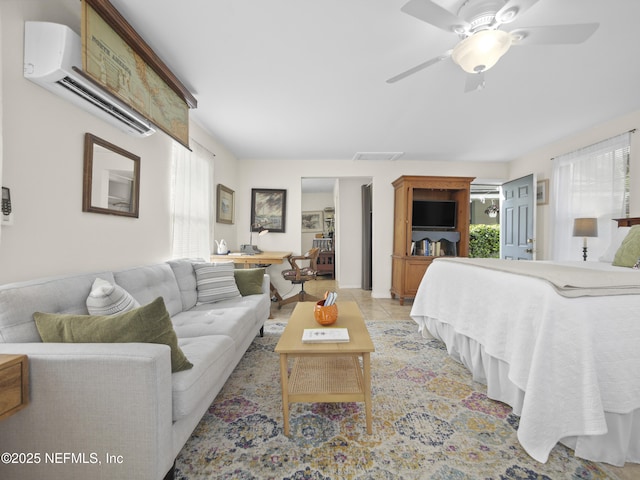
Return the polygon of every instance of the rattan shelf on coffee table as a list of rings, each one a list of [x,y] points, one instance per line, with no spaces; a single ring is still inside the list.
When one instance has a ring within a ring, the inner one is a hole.
[[[323,401],[364,401],[364,382],[362,370],[358,357],[300,357],[296,358],[289,378],[289,401],[293,402],[298,401],[302,402]]]

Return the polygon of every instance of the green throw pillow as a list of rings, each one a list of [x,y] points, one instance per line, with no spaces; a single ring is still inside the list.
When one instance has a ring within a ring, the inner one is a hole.
[[[234,272],[235,281],[239,290],[241,295],[244,296],[259,294],[263,293],[262,288],[262,284],[265,272],[265,268],[251,268],[249,269],[235,269]]]
[[[630,229],[616,253],[613,262],[613,266],[633,267],[640,257],[640,225],[631,227]]]
[[[165,344],[171,347],[171,358],[172,372],[176,372],[189,369],[193,366],[186,357],[178,345],[176,335],[162,297],[158,297],[153,302],[133,310],[115,315],[99,316],[66,314],[34,313],[34,319],[38,330],[43,342],[74,343],[130,343],[135,342]]]

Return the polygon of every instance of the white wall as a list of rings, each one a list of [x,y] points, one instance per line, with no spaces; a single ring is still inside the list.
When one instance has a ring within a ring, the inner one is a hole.
[[[63,0],[52,2],[45,0],[3,0],[0,4],[3,103],[4,131],[2,182],[11,188],[13,211],[13,226],[2,227],[2,241],[0,245],[0,283],[7,283],[36,277],[88,271],[116,269],[162,261],[170,257],[171,235],[170,202],[170,168],[172,140],[162,132],[143,139],[132,137],[22,77],[24,20],[51,21],[65,24],[80,32],[80,3],[76,0]],[[83,142],[86,131],[119,146],[141,158],[140,215],[138,219],[82,212]],[[235,190],[236,176],[235,158],[196,125],[192,125],[191,132],[193,138],[216,155],[214,168],[217,179]],[[235,242],[235,227],[215,223],[213,235],[223,235]]]
[[[2,183],[11,187],[14,210],[14,226],[3,227],[0,248],[0,283],[56,274],[119,268],[165,260],[170,256],[171,226],[169,196],[171,139],[160,132],[144,140],[132,137],[26,80],[22,76],[22,42],[24,20],[64,22],[75,30],[80,31],[80,6],[78,0],[1,0],[0,5],[0,56],[2,63],[3,150]],[[640,112],[633,112],[518,158],[510,164],[468,162],[462,163],[406,161],[384,162],[367,162],[347,160],[305,161],[238,160],[207,132],[192,121],[191,136],[215,155],[214,172],[215,183],[221,183],[235,191],[235,225],[213,223],[213,239],[224,238],[232,250],[248,241],[251,188],[287,188],[286,234],[270,233],[259,240],[262,249],[300,252],[301,177],[318,176],[318,171],[339,173],[340,178],[370,176],[373,181],[373,297],[389,297],[393,227],[393,190],[391,182],[401,175],[445,175],[474,176],[481,180],[510,180],[533,172],[541,179],[550,178],[552,157],[590,144],[639,126]],[[141,157],[140,219],[134,219],[81,212],[83,140],[85,132],[90,132]],[[538,208],[538,258],[548,258],[548,205]],[[341,205],[341,221],[356,223],[361,208],[359,201]],[[640,174],[632,177],[632,215],[640,215]],[[640,135],[632,136],[632,173],[640,170]],[[338,267],[342,272],[359,270],[360,255],[347,255]],[[281,267],[270,267],[275,283],[284,282],[278,274]],[[280,283],[285,293],[291,286]]]
[[[15,225],[2,228],[0,248],[0,284],[43,276],[104,269],[114,269],[166,260],[170,256],[171,226],[169,197],[171,139],[160,132],[144,140],[132,137],[26,80],[22,77],[23,27],[25,19],[65,23],[76,31],[80,30],[80,3],[76,0],[1,0],[0,5],[0,46],[3,119],[2,184],[11,187]],[[393,227],[393,190],[391,182],[401,175],[445,175],[474,176],[481,180],[510,180],[533,172],[541,179],[550,178],[552,157],[640,126],[640,115],[638,111],[562,140],[517,159],[510,164],[400,161],[390,162],[357,162],[350,160],[302,161],[239,161],[207,132],[192,121],[191,132],[193,139],[215,154],[214,179],[235,191],[235,225],[213,223],[213,239],[224,238],[232,250],[248,241],[251,188],[287,188],[286,234],[271,233],[261,238],[260,247],[267,250],[300,252],[301,177],[317,176],[319,171],[337,172],[342,179],[371,176],[373,185],[373,297],[389,297]],[[134,219],[82,212],[82,183],[83,137],[88,131],[141,157],[140,219]],[[640,170],[640,133],[632,137],[632,214],[640,216],[640,176],[633,173]],[[549,232],[548,219],[549,205],[538,207],[538,258],[547,258]],[[339,214],[344,225],[359,225],[360,205],[359,201],[343,202]],[[337,268],[342,272],[359,272],[360,255],[345,255]],[[285,294],[292,287],[279,276],[282,265],[270,268],[275,283]],[[353,281],[345,276],[345,284]]]
[[[551,159],[559,155],[571,152],[625,132],[640,127],[640,109],[605,123],[560,140],[514,160],[510,163],[509,178],[515,179],[534,172],[539,180],[552,178],[552,164]],[[551,211],[555,193],[550,184],[550,201],[548,205],[541,205],[537,207],[536,243],[537,255],[537,260],[546,260],[551,258],[550,247],[552,232],[552,227],[550,223]],[[630,216],[640,216],[640,161],[640,133],[631,134],[631,158],[630,173],[631,177],[630,192]]]
[[[329,207],[334,207],[334,196],[332,192],[326,192],[322,193],[302,193],[302,211],[322,211],[324,220],[324,208]],[[301,232],[301,243],[300,252],[302,253],[306,252],[313,247],[313,240],[316,236],[317,233],[323,233],[321,232]],[[323,220],[322,229],[327,230]]]
[[[272,188],[287,189],[286,233],[271,233],[261,238],[260,249],[298,252],[301,244],[301,234],[299,226],[301,211],[301,177],[317,176],[320,163],[324,172],[339,172],[340,180],[347,180],[351,177],[371,176],[373,185],[373,284],[372,295],[379,298],[390,297],[391,261],[393,230],[393,192],[392,181],[402,175],[419,175],[474,176],[481,180],[494,179],[508,180],[508,165],[503,163],[394,161],[395,162],[336,160],[308,161],[265,160],[239,160],[238,188],[236,192],[237,224],[240,232],[249,231],[251,188]],[[360,228],[360,191],[358,186],[357,201],[348,205],[340,200],[336,210],[339,223],[352,223]],[[346,271],[357,271],[358,278],[356,286],[360,285],[359,275],[361,258],[359,254],[342,258],[336,266],[339,277]],[[274,266],[269,269],[273,282],[281,293],[286,295],[295,292],[290,283],[283,280],[280,273],[284,266]],[[343,248],[337,245],[339,256]],[[343,281],[338,277],[338,281],[341,286]],[[237,244],[229,247],[238,248]]]
[[[356,177],[352,179],[348,178],[340,178],[338,184],[338,204],[336,210],[336,236],[337,240],[336,253],[336,261],[337,276],[340,288],[361,288],[362,270],[362,200],[361,186],[370,180]]]

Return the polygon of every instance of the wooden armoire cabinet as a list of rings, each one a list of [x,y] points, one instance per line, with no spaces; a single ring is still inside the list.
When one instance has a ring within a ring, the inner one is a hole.
[[[400,304],[404,304],[404,299],[415,297],[421,280],[432,261],[438,255],[468,256],[469,246],[470,202],[470,187],[473,177],[416,176],[401,176],[392,183],[395,189],[394,200],[394,235],[392,261],[392,277],[391,294],[392,298],[399,298]],[[414,224],[413,213],[414,201],[427,201],[431,209],[442,205],[455,210],[455,216],[444,221],[444,225],[438,225],[437,221],[427,226]]]

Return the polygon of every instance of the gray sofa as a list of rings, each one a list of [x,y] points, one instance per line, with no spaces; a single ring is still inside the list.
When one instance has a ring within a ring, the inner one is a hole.
[[[260,332],[270,312],[269,277],[264,275],[261,294],[242,296],[213,303],[197,304],[196,276],[191,261],[178,260],[120,271],[51,278],[0,286],[0,353],[25,354],[29,357],[30,379],[30,403],[26,408],[0,423],[0,452],[23,453],[20,462],[32,459],[31,463],[0,464],[0,478],[41,479],[133,479],[148,480],[172,477],[174,460],[256,335]],[[161,296],[170,315],[180,347],[194,368],[171,373],[170,350],[169,346],[150,343],[42,343],[33,319],[33,312],[88,314],[86,300],[96,276],[123,287],[142,306]]]

